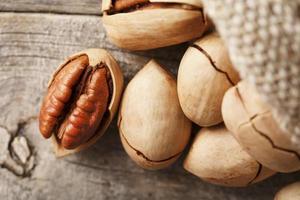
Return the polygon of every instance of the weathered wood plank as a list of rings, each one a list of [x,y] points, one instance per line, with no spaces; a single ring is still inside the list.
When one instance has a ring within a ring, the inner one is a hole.
[[[95,145],[86,151],[61,159],[55,159],[49,142],[42,139],[38,131],[38,126],[36,118],[42,95],[45,91],[46,84],[51,74],[62,60],[68,55],[86,48],[95,47],[105,48],[112,52],[121,65],[127,81],[131,78],[141,66],[153,57],[157,59],[175,73],[181,56],[185,48],[184,46],[171,47],[154,51],[134,53],[119,50],[108,42],[99,17],[93,16],[38,14],[26,14],[0,13],[0,126],[6,128],[13,138],[17,135],[25,136],[28,140],[32,150],[35,166],[28,175],[18,176],[11,172],[1,163],[4,158],[0,154],[0,199],[12,200],[27,199],[43,199],[47,200],[66,199],[122,199],[126,200],[133,199],[220,199],[229,200],[271,199],[277,190],[283,185],[300,179],[300,174],[296,173],[288,175],[278,175],[260,184],[243,189],[224,188],[208,184],[189,174],[182,169],[182,159],[171,168],[156,172],[146,171],[136,166],[128,157],[121,146],[115,120],[104,137]]]
[[[80,14],[99,15],[101,10],[101,0],[87,0],[83,1],[79,0],[50,0],[52,1],[46,0],[6,0],[4,1],[0,1],[0,11],[27,12],[34,12],[57,13],[65,13]]]

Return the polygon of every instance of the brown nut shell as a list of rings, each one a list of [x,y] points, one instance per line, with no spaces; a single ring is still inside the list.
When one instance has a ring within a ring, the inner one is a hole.
[[[217,126],[201,129],[198,133],[184,162],[184,168],[188,171],[206,181],[214,184],[232,187],[244,187],[261,181],[273,175],[275,172],[263,166],[255,160],[245,151],[242,148],[228,130],[227,130],[223,124]]]
[[[114,3],[110,0],[104,0],[102,5],[103,17],[103,24],[111,41],[116,45],[121,48],[132,50],[144,50],[151,49],[178,44],[199,37],[208,29],[211,24],[209,20],[204,15],[200,1],[190,0],[183,4],[180,0],[147,1],[141,0],[128,1],[124,0],[119,0]],[[126,2],[121,4],[117,10],[116,6],[117,2]]]
[[[136,76],[129,83],[124,93],[120,109],[118,125],[121,139],[123,146],[130,157],[141,167],[147,169],[160,169],[168,166],[176,160],[184,149],[188,142],[191,130],[191,123],[184,115],[180,107],[177,95],[176,86],[176,82],[173,77],[169,73],[153,60],[138,72]]]
[[[56,70],[48,85],[48,90],[41,107],[39,119],[40,123],[40,131],[45,138],[51,137],[54,145],[55,152],[57,156],[63,156],[83,150],[93,144],[102,136],[112,120],[113,117],[117,110],[123,87],[123,75],[118,65],[112,56],[104,50],[100,49],[88,49],[72,56]]]
[[[254,87],[245,81],[242,81],[236,86],[227,91],[224,97],[222,107],[222,112],[225,124],[229,130],[233,133],[235,137],[248,153],[265,166],[275,171],[282,172],[292,172],[300,169],[300,153],[291,141],[290,139],[290,135],[282,131],[274,119],[269,105],[265,104]]]
[[[294,183],[289,185],[281,189],[276,195],[274,199],[275,200],[296,200],[300,199],[300,182],[296,182]]]
[[[225,93],[228,89],[236,84],[239,80],[239,75],[234,69],[230,60],[227,49],[221,38],[217,34],[213,33],[197,41],[187,50],[181,61],[178,73],[178,92],[180,104],[186,116],[192,121],[200,126],[206,127],[218,124],[223,121],[221,111],[222,100]]]

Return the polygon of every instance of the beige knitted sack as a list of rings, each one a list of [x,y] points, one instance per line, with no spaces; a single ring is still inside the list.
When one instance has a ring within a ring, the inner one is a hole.
[[[300,147],[300,0],[203,0],[204,6],[207,12],[214,22],[219,32],[229,48],[230,55],[235,67],[240,73],[241,77],[255,84],[262,97],[271,105],[277,121],[286,132],[292,134],[292,140]]]

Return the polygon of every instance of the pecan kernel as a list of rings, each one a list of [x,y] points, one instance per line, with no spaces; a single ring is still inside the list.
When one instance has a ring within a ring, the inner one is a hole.
[[[52,82],[49,87],[41,108],[39,120],[40,122],[40,131],[45,138],[49,138],[54,133],[57,138],[65,149],[73,149],[86,142],[95,134],[103,118],[108,106],[110,93],[108,82],[108,71],[104,63],[102,63],[96,66],[90,66],[88,56],[84,54],[71,60],[56,73]]]

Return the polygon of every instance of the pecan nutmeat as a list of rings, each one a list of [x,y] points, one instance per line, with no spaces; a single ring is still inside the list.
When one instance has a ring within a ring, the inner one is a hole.
[[[109,71],[104,63],[101,63],[95,66],[89,66],[89,58],[85,53],[70,60],[55,73],[52,81],[49,86],[40,111],[39,124],[40,131],[45,138],[49,138],[54,134],[60,142],[63,147],[67,149],[73,149],[88,141],[96,133],[107,110],[110,98],[110,91],[109,82],[110,76]]]

